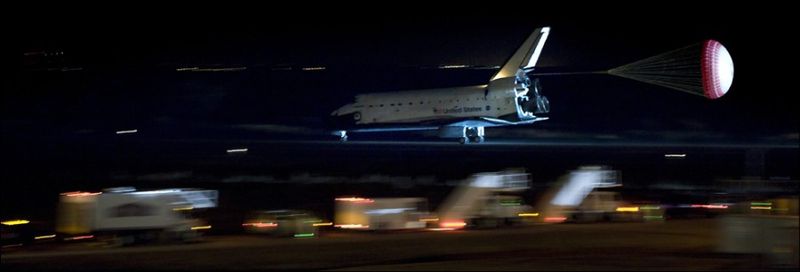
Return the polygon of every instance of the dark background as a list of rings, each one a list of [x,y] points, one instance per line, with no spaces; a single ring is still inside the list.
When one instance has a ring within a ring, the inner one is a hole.
[[[373,174],[414,181],[425,177],[440,185],[476,172],[522,166],[533,174],[533,181],[543,184],[580,165],[601,164],[623,171],[623,183],[646,188],[659,184],[708,185],[718,180],[751,176],[787,180],[797,180],[798,115],[791,64],[795,58],[789,37],[795,34],[789,9],[783,6],[677,2],[654,3],[650,5],[566,3],[562,5],[531,3],[454,3],[398,5],[390,3],[352,6],[311,3],[246,5],[228,3],[204,6],[193,3],[66,6],[49,4],[9,7],[4,22],[4,72],[1,104],[3,216],[50,213],[57,191],[98,190],[109,186],[238,188],[238,192],[284,197],[306,191],[309,198],[349,193],[363,194],[357,181]],[[358,93],[483,84],[534,28],[546,25],[553,27],[539,63],[540,67],[575,71],[605,69],[708,39],[718,39],[730,51],[736,67],[733,85],[727,96],[714,100],[606,75],[542,77],[543,92],[552,104],[551,120],[530,126],[487,129],[488,144],[461,146],[443,140],[406,133],[363,137],[369,142],[342,145],[328,135],[327,116]],[[239,72],[178,72],[185,67],[218,68],[247,67]],[[273,183],[325,183],[325,177],[335,177],[333,184],[287,189]],[[409,186],[399,181],[372,195]],[[663,153],[687,153],[686,159],[666,159]],[[471,69],[435,69],[442,65],[471,65]],[[248,147],[247,154],[230,155],[226,149]],[[116,135],[115,130],[138,129],[136,134]],[[324,71],[302,71],[301,67],[324,67]],[[512,144],[493,146],[492,141]]]

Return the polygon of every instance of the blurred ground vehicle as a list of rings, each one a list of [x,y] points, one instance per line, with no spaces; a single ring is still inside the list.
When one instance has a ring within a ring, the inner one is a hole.
[[[242,225],[246,232],[258,234],[267,234],[280,237],[293,237],[297,238],[306,237],[315,237],[319,235],[319,227],[330,225],[330,223],[326,223],[312,213],[307,211],[293,210],[271,210],[269,211],[254,211],[249,213],[246,217]]]
[[[335,227],[343,229],[382,230],[396,230],[419,229],[426,227],[426,221],[430,216],[427,210],[427,201],[423,198],[377,198],[373,199],[354,197],[335,198]]]
[[[197,218],[202,209],[217,207],[217,190],[171,189],[139,191],[131,187],[109,188],[102,192],[70,192],[61,194],[56,223],[56,230],[65,240],[94,239],[103,241],[113,245],[125,245],[140,242],[163,240],[171,240],[192,241],[211,228],[203,219]]]
[[[571,222],[580,222],[617,221],[638,221],[642,220],[642,214],[639,206],[636,206],[622,200],[620,193],[611,191],[602,191],[596,190],[589,193],[577,208],[567,211],[567,220]]]
[[[467,227],[489,228],[520,223],[523,215],[530,214],[531,207],[524,204],[523,198],[517,194],[529,189],[528,174],[520,170],[510,169],[505,171],[482,173],[476,174],[461,183],[444,201],[437,209],[438,227],[442,229],[455,229]]]
[[[782,196],[773,198],[742,202],[738,203],[731,212],[719,217],[719,242],[717,250],[721,252],[732,253],[758,254],[764,257],[765,265],[774,268],[791,268],[796,269],[800,264],[800,251],[798,231],[798,196]]]

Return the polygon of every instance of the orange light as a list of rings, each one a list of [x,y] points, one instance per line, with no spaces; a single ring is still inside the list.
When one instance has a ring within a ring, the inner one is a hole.
[[[85,196],[90,196],[102,194],[102,192],[96,192],[94,193],[90,192],[86,192],[76,191],[74,192],[70,192],[62,193],[61,195],[72,197]]]
[[[694,208],[698,208],[717,209],[726,209],[729,207],[726,205],[712,205],[696,204],[692,204],[691,207]]]
[[[245,223],[241,225],[244,226],[250,226],[260,228],[275,227],[279,226],[277,225],[279,224],[272,222],[265,223],[259,222],[255,223]]]
[[[545,217],[544,220],[546,222],[562,222],[566,221],[567,218],[565,217]]]
[[[347,198],[335,198],[336,201],[345,201],[359,203],[373,203],[374,201],[375,200],[365,198],[355,197],[351,197]]]
[[[449,222],[444,222],[440,223],[440,227],[445,228],[462,228],[466,226],[467,225],[465,222],[461,221],[447,221]]]

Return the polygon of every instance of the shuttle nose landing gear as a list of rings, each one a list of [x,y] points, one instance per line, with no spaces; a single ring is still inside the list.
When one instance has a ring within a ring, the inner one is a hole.
[[[464,127],[463,134],[461,138],[460,136],[459,143],[464,144],[472,142],[473,143],[480,143],[484,142],[484,127]]]

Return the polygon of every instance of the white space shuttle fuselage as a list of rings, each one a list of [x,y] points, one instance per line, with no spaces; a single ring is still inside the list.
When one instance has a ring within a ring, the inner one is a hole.
[[[343,140],[347,139],[347,132],[363,132],[438,129],[441,137],[459,138],[462,143],[483,141],[483,127],[525,124],[548,119],[541,116],[549,111],[549,103],[545,97],[540,95],[538,81],[531,82],[526,73],[533,69],[549,32],[549,27],[537,28],[517,51],[492,78],[487,85],[379,93],[372,93],[356,95],[355,102],[342,106],[331,114],[335,117],[349,117],[358,128],[350,130],[341,130],[336,132]],[[376,129],[376,125],[385,125]],[[410,124],[418,125],[410,128]],[[399,126],[389,127],[394,124]]]
[[[356,95],[355,102],[344,106],[336,111],[337,115],[352,113],[357,115],[353,117],[356,124],[403,123],[412,123],[429,121],[441,119],[453,119],[483,116],[497,118],[502,116],[517,113],[519,105],[515,102],[516,94],[501,90],[490,91],[487,85],[420,90],[385,93],[373,93]]]

